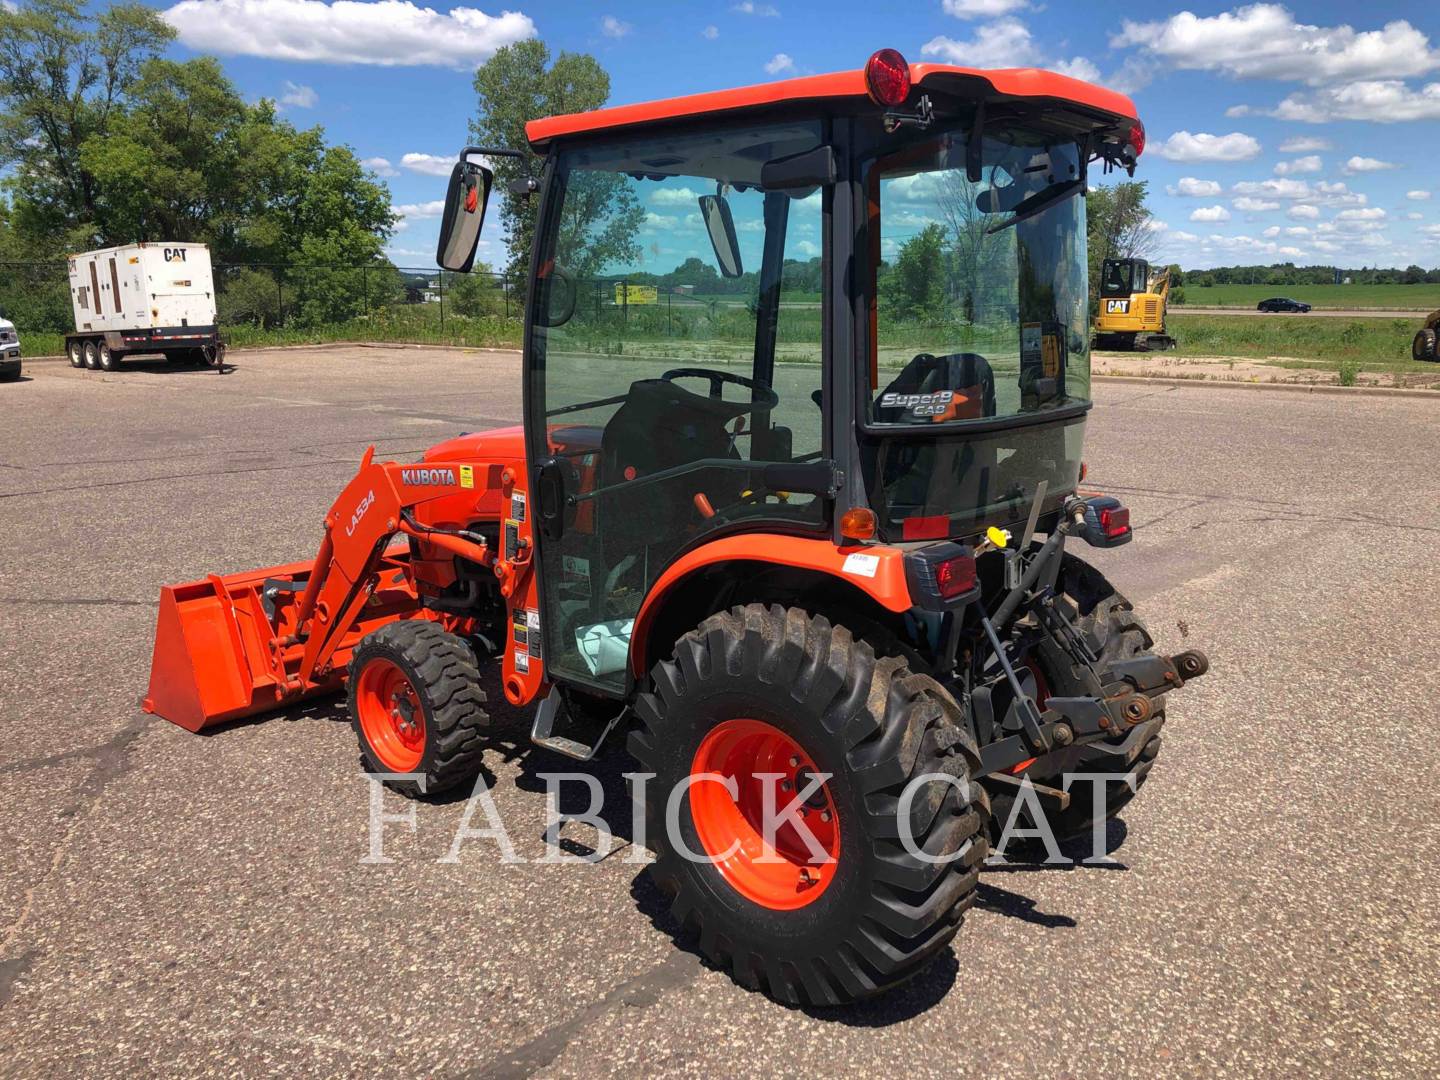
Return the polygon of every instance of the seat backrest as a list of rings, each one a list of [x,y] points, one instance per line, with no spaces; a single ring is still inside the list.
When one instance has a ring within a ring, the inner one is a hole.
[[[883,423],[920,423],[994,416],[996,411],[994,374],[988,361],[979,354],[961,353],[938,356],[922,352],[913,358],[875,399],[874,420]]]

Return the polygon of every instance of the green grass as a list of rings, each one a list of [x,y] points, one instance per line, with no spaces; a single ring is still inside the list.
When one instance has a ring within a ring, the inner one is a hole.
[[[1349,374],[1352,383],[1357,372],[1436,373],[1436,365],[1419,363],[1411,360],[1411,344],[1420,322],[1400,319],[1366,318],[1361,319],[1327,318],[1308,320],[1300,318],[1260,319],[1171,314],[1166,327],[1179,343],[1175,356],[1255,358],[1291,368],[1311,368]]]
[[[1289,297],[1309,304],[1318,309],[1365,309],[1433,311],[1440,307],[1440,285],[1299,285],[1287,286],[1265,285],[1220,285],[1207,287],[1188,284],[1183,286],[1185,306],[1208,306],[1254,308],[1262,300],[1273,297]]]

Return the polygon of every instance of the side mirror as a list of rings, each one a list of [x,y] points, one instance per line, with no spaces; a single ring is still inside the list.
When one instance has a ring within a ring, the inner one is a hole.
[[[727,278],[739,278],[744,273],[732,214],[727,201],[720,195],[706,195],[699,198],[700,212],[711,241],[721,275]]]
[[[472,267],[493,180],[492,171],[477,163],[461,159],[452,169],[440,228],[436,260],[443,270],[465,273]]]

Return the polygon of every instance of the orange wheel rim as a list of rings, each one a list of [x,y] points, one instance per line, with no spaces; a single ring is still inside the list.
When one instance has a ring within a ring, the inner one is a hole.
[[[380,764],[392,773],[412,773],[419,765],[425,750],[425,716],[419,697],[409,679],[398,665],[388,659],[378,658],[367,663],[360,674],[356,689],[356,708],[361,730]]]
[[[754,719],[731,719],[718,725],[706,735],[696,752],[691,769],[692,777],[717,776],[734,781],[735,795],[717,779],[695,779],[689,790],[690,811],[703,852],[739,894],[768,909],[793,910],[817,901],[837,875],[841,828],[827,783],[812,793],[797,811],[798,821],[780,814],[820,771],[797,741],[770,724]],[[773,846],[766,843],[763,829],[767,786],[779,825],[774,831]],[[802,827],[811,833],[822,856],[818,858],[801,834]]]

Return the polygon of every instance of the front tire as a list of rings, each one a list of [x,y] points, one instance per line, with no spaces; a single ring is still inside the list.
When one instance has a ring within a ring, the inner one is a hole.
[[[483,731],[489,724],[473,652],[465,642],[427,619],[387,623],[364,637],[352,655],[349,670],[349,707],[365,771],[383,775],[386,785],[409,797],[438,794],[479,774]]]
[[[640,695],[628,748],[651,778],[645,788],[646,840],[656,854],[651,876],[672,901],[672,913],[684,933],[698,937],[699,951],[742,983],[790,1004],[834,1005],[865,998],[917,975],[954,936],[975,896],[979,867],[986,854],[989,805],[983,789],[968,780],[980,761],[952,698],[929,677],[912,673],[902,658],[880,656],[846,629],[803,611],[755,604],[711,616],[677,642],[672,657],[652,670],[654,692]],[[775,833],[778,868],[754,859],[760,839],[752,813],[766,783],[778,785],[774,806],[784,808],[814,776],[830,776],[803,808],[827,860],[796,846],[786,824]],[[926,862],[901,841],[901,796],[913,784],[908,823],[914,849],[945,862]],[[737,798],[717,782],[692,779],[707,772],[735,778]],[[720,860],[728,839],[742,844],[732,859]],[[666,819],[673,791],[675,795],[674,836]],[[755,773],[780,773],[785,779],[756,780]],[[690,859],[678,846],[710,857]]]
[[[1429,328],[1421,330],[1417,333],[1412,343],[1412,356],[1415,361],[1426,362],[1434,362],[1440,358],[1440,341],[1437,341],[1437,331]]]

